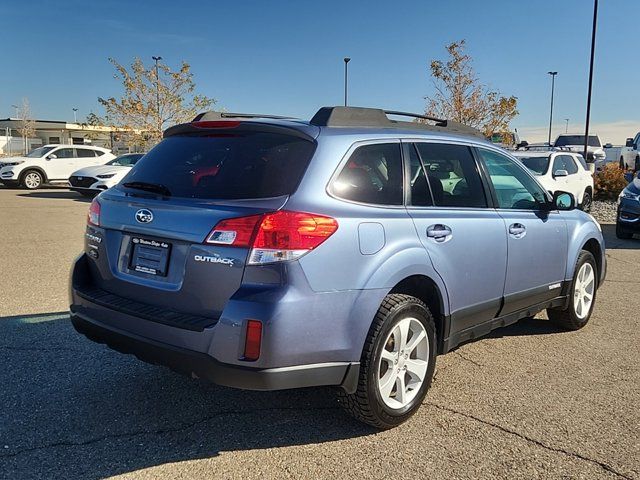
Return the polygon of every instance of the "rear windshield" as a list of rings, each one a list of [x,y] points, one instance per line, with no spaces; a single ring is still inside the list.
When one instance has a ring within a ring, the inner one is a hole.
[[[573,145],[584,146],[585,135],[564,135],[558,137],[555,143],[556,148],[557,147]],[[597,136],[590,135],[589,138],[588,146],[597,147],[601,147],[600,142]]]
[[[274,197],[291,194],[296,188],[314,152],[315,142],[288,135],[259,132],[249,132],[241,134],[219,134],[207,136],[175,136],[166,138],[137,162],[121,183],[141,182],[160,185],[167,189],[171,196],[210,199],[246,199]]]
[[[530,171],[537,175],[544,175],[548,169],[549,163],[549,156],[536,156],[532,157],[517,157]]]

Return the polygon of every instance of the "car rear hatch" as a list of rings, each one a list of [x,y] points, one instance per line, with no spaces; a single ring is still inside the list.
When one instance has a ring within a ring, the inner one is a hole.
[[[94,221],[87,226],[86,247],[90,273],[85,289],[101,303],[152,319],[165,309],[171,318],[183,318],[184,328],[201,329],[215,322],[229,299],[240,287],[249,250],[248,246],[229,245],[224,236],[208,240],[215,226],[225,219],[256,216],[281,209],[297,186],[315,150],[313,138],[292,128],[236,121],[174,127],[162,142],[141,159],[118,186],[100,195],[92,207]]]

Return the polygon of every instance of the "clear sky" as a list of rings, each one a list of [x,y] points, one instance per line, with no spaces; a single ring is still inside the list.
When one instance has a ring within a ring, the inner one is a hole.
[[[424,111],[424,96],[433,92],[428,66],[431,59],[445,57],[444,44],[465,38],[480,81],[508,95],[518,96],[520,114],[512,124],[529,141],[547,140],[550,88],[549,70],[557,70],[553,136],[565,130],[565,118],[569,118],[569,130],[581,131],[584,127],[592,12],[592,0],[499,0],[307,1],[213,1],[37,0],[2,2],[2,48],[0,56],[0,117],[14,116],[13,104],[28,96],[36,118],[73,120],[72,107],[78,107],[79,120],[91,111],[100,112],[97,96],[117,96],[120,90],[107,57],[129,64],[135,55],[150,63],[153,54],[174,67],[183,59],[191,64],[199,92],[215,98],[226,110],[293,115],[308,119],[320,106],[343,103],[343,56],[350,56],[349,104],[419,112]],[[591,120],[603,140],[619,143],[640,129],[640,0],[601,0]]]

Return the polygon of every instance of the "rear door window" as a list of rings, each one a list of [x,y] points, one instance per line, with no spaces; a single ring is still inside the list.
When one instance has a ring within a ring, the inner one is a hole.
[[[214,199],[249,199],[274,197],[291,194],[297,187],[315,150],[315,142],[291,135],[262,132],[239,132],[231,134],[193,135],[174,136],[166,138],[137,162],[122,183],[140,182],[161,185],[167,189],[172,196],[180,197]]]
[[[95,158],[95,151],[91,149],[80,148],[76,148],[77,156],[80,158]]]
[[[403,205],[403,183],[402,162],[400,150],[400,143],[377,143],[361,146],[355,149],[349,160],[331,186],[330,190],[336,197],[357,202],[380,205]]]
[[[416,145],[426,172],[428,182],[435,206],[444,207],[466,207],[477,208],[488,207],[480,175],[474,158],[469,147],[463,145],[432,143],[417,143]]]

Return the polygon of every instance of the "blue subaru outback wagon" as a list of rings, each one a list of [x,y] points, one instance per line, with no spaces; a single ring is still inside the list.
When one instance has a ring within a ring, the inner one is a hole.
[[[71,317],[75,329],[91,339],[149,362],[231,387],[264,390],[336,385],[340,402],[357,418],[379,428],[395,427],[417,411],[430,385],[437,356],[465,342],[546,309],[550,320],[565,329],[577,330],[588,323],[606,268],[603,238],[598,224],[587,214],[575,209],[575,198],[561,191],[551,197],[511,155],[485,141],[477,130],[449,121],[369,108],[324,107],[309,121],[266,116],[209,112],[167,130],[162,141],[138,162],[119,185],[100,194],[90,206],[83,253],[73,264],[70,289]],[[419,123],[398,118],[418,117]]]

